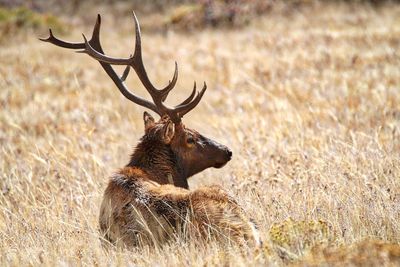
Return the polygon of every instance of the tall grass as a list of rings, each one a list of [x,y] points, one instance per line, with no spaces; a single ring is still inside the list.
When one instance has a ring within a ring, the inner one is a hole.
[[[356,243],[367,238],[395,244],[400,243],[400,61],[400,6],[388,3],[376,8],[365,4],[321,4],[297,11],[267,15],[238,30],[205,30],[189,34],[170,32],[164,35],[143,33],[144,59],[150,77],[158,85],[165,85],[173,74],[174,60],[178,61],[180,72],[177,88],[171,94],[170,103],[176,103],[189,93],[193,82],[207,81],[209,88],[201,104],[183,120],[189,126],[230,146],[234,153],[234,159],[221,170],[210,169],[190,179],[190,188],[213,183],[220,184],[233,194],[258,223],[265,242],[264,250],[239,253],[235,248],[223,247],[216,243],[205,244],[198,241],[174,242],[161,248],[146,247],[134,250],[103,249],[99,239],[97,218],[103,191],[111,174],[126,163],[134,145],[143,132],[142,109],[123,98],[96,62],[86,56],[39,42],[34,35],[24,41],[3,43],[0,50],[0,265],[137,265],[141,266],[214,265],[279,265],[298,261],[322,247],[352,251]],[[102,37],[105,49],[110,55],[128,56],[133,48],[132,19],[128,17],[117,28],[110,14],[104,14]],[[146,94],[137,78],[131,78],[128,85],[141,95]],[[91,25],[83,29],[78,29],[65,38],[79,41],[81,32],[89,33]],[[384,250],[388,247],[371,244],[367,249]],[[397,259],[387,253],[382,255],[388,260]],[[356,254],[355,263],[364,256]]]

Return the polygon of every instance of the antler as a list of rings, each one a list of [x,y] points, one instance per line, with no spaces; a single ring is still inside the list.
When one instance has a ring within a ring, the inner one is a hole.
[[[133,12],[136,34],[136,41],[134,54],[127,58],[115,58],[107,56],[104,53],[99,40],[101,19],[99,14],[93,30],[92,37],[88,42],[83,34],[84,43],[72,43],[55,38],[50,28],[50,34],[48,38],[40,40],[54,44],[54,45],[70,49],[84,49],[76,52],[88,54],[99,62],[103,68],[113,81],[120,91],[126,98],[139,105],[147,108],[155,112],[161,116],[168,115],[174,123],[180,123],[182,117],[195,107],[200,101],[205,92],[207,87],[205,83],[201,91],[196,96],[196,83],[194,83],[194,87],[192,92],[188,98],[178,105],[172,108],[167,106],[163,103],[167,97],[169,92],[175,87],[178,76],[178,68],[175,61],[175,71],[172,79],[166,87],[162,89],[158,89],[153,85],[149,79],[142,60],[141,41],[140,27],[135,13]],[[129,91],[125,84],[125,81],[129,73],[131,67],[134,69],[140,80],[153,99],[153,103],[138,96]],[[121,77],[118,76],[111,65],[127,65]]]

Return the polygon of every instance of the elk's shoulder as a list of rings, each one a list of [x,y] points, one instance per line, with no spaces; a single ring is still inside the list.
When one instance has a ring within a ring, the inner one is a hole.
[[[144,188],[144,183],[149,182],[151,183],[147,176],[149,176],[145,172],[137,168],[133,167],[125,167],[120,170],[116,173],[110,177],[109,183],[107,188],[105,194],[109,196],[113,196],[113,198],[124,198],[130,196],[136,195],[141,192]]]

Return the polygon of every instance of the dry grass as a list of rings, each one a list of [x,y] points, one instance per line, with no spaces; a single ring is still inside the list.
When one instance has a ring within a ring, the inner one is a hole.
[[[400,5],[388,4],[375,8],[365,5],[319,5],[283,15],[271,14],[238,31],[200,31],[190,35],[170,32],[165,35],[143,33],[144,56],[149,75],[159,85],[164,85],[172,76],[174,59],[178,61],[180,68],[178,87],[171,100],[174,104],[189,93],[193,80],[208,82],[209,89],[198,108],[184,119],[187,125],[230,146],[234,152],[234,159],[222,170],[210,169],[190,179],[191,188],[210,183],[220,184],[234,195],[259,224],[266,243],[265,250],[239,253],[233,248],[221,248],[218,244],[176,243],[158,249],[144,248],[136,251],[116,250],[103,250],[99,241],[97,220],[102,193],[111,174],[126,163],[133,146],[143,132],[142,109],[126,101],[117,91],[96,62],[83,55],[77,54],[36,41],[37,33],[27,37],[25,42],[9,42],[0,47],[0,241],[0,265],[122,265],[161,266],[194,265],[242,265],[284,264],[304,257],[314,245],[353,250],[352,245],[366,238],[378,239],[388,243],[400,244]],[[133,40],[131,18],[126,18],[119,32],[113,33],[112,16],[104,14],[102,37],[105,48],[112,55],[130,55]],[[296,232],[301,239],[309,232],[321,232],[304,245],[293,248],[278,243],[268,235],[283,221],[300,222],[280,229],[297,229],[288,235],[293,244]],[[372,243],[366,250],[377,250],[395,261],[400,259],[379,251],[383,246]],[[79,40],[82,29],[77,29],[68,39]],[[345,252],[329,253],[337,256],[336,261],[342,259]],[[139,88],[137,79],[131,79],[130,87]],[[358,265],[357,254],[347,262]],[[325,238],[327,228],[333,234]],[[287,255],[278,248],[286,247]],[[90,24],[84,31],[89,34]]]

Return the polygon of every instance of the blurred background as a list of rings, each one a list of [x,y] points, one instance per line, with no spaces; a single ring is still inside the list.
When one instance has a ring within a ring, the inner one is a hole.
[[[142,27],[147,32],[152,31],[164,33],[169,30],[190,31],[208,28],[236,28],[246,26],[259,17],[277,13],[288,16],[294,12],[299,12],[303,8],[314,7],[316,12],[321,4],[352,4],[357,5],[365,3],[377,7],[388,2],[377,0],[330,1],[296,0],[281,1],[277,0],[155,0],[149,1],[133,0],[111,1],[91,0],[87,1],[71,0],[28,1],[20,0],[0,0],[0,30],[2,39],[16,30],[37,30],[49,27],[68,33],[71,27],[93,21],[95,14],[100,13],[104,15],[113,17],[113,24],[118,25],[133,9],[139,15]]]

